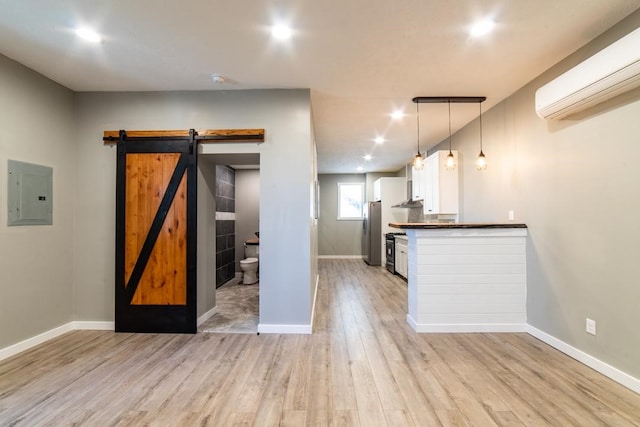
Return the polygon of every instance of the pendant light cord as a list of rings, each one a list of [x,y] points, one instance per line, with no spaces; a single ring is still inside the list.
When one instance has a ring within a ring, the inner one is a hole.
[[[416,102],[417,120],[417,148],[418,154],[420,154],[419,143],[419,102]]]
[[[450,104],[451,106],[451,102],[449,99],[448,103],[449,121],[449,152],[451,155],[451,109]]]
[[[482,138],[482,113],[481,100],[479,103],[479,108],[480,116],[479,114],[480,133],[480,153],[484,152],[483,151]]]

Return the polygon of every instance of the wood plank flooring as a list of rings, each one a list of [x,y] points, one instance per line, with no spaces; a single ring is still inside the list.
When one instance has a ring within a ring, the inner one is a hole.
[[[71,332],[0,363],[0,426],[36,426],[109,426],[114,425],[209,426],[329,426],[494,426],[636,426],[640,425],[640,396],[526,334],[415,334],[406,322],[406,283],[381,268],[368,267],[360,260],[321,260],[316,316],[313,335],[270,335],[228,334],[164,335],[82,331]]]

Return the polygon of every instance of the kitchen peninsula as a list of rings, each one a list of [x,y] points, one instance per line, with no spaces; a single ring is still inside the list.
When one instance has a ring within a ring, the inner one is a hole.
[[[527,228],[525,224],[463,223],[389,223],[391,227],[405,231],[408,238],[408,308],[407,321],[416,332],[523,332],[526,326],[526,244]]]

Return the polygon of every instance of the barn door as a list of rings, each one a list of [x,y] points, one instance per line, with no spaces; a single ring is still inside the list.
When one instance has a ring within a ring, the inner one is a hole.
[[[170,133],[128,138],[125,131],[120,132],[117,150],[116,253],[115,331],[120,332],[161,332],[196,333],[196,208],[197,150],[195,144],[195,133],[192,129],[187,135],[177,136]]]

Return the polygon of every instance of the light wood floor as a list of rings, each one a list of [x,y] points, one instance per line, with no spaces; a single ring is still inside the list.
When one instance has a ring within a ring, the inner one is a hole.
[[[213,426],[253,425],[377,426],[499,425],[608,426],[640,425],[640,396],[606,378],[526,334],[415,334],[406,323],[406,283],[378,268],[371,268],[357,260],[320,260],[321,276],[313,335],[247,335],[207,334],[183,335],[119,334],[101,331],[75,331],[0,363],[0,425],[54,425],[106,426],[110,425]]]

